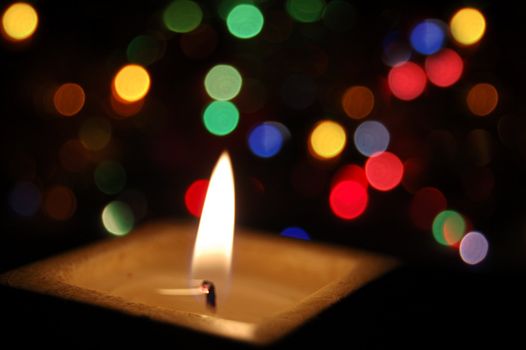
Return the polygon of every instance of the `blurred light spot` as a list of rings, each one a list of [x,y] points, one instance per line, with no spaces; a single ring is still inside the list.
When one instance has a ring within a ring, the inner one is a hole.
[[[497,89],[492,85],[488,83],[479,83],[474,86],[469,90],[466,101],[469,109],[474,115],[481,116],[486,116],[490,114],[496,108],[499,98]]]
[[[151,35],[140,35],[136,37],[129,43],[126,51],[128,60],[133,63],[142,65],[147,66],[155,62],[160,59],[163,55],[165,50],[165,42],[162,40]]]
[[[63,168],[71,172],[81,172],[85,170],[88,166],[90,162],[90,157],[86,150],[83,146],[81,142],[77,140],[69,140],[61,146],[59,152],[59,156],[60,162]]]
[[[213,67],[207,74],[204,81],[204,85],[207,92],[211,98],[221,101],[231,100],[239,94],[242,86],[242,79],[241,75],[237,69],[229,65],[221,64]]]
[[[390,139],[390,134],[386,127],[381,123],[377,121],[365,121],[358,126],[354,134],[354,142],[357,149],[360,153],[366,156],[370,156],[376,153],[385,151],[389,145]]]
[[[441,244],[446,245],[453,245],[461,239],[465,232],[466,224],[464,219],[458,212],[451,210],[446,210],[439,213],[435,218],[432,225],[432,229],[435,240]]]
[[[74,115],[80,112],[84,105],[85,101],[85,94],[83,89],[80,85],[73,83],[65,83],[58,88],[54,94],[53,101],[56,111],[60,114],[64,116],[69,117]]]
[[[427,57],[425,63],[425,69],[430,82],[440,87],[448,87],[456,83],[460,78],[463,72],[463,62],[461,57],[453,50],[446,48],[435,54]]]
[[[286,0],[286,9],[289,15],[295,20],[300,22],[309,23],[318,21],[321,17],[325,7],[325,0]]]
[[[282,236],[287,237],[304,240],[310,240],[310,237],[308,233],[303,229],[302,228],[293,226],[294,227],[288,227],[282,230],[281,233]]]
[[[119,163],[112,161],[104,161],[97,166],[95,170],[94,175],[95,182],[100,191],[106,194],[110,195],[115,194],[119,192],[125,187],[126,183],[126,173],[123,167]]]
[[[248,4],[252,5],[256,1],[250,0],[219,0],[217,6],[217,11],[219,16],[222,20],[226,21],[229,14],[232,10],[235,7],[241,4]]]
[[[412,199],[410,207],[410,217],[415,226],[423,230],[430,230],[432,227],[433,221],[436,216],[447,208],[447,200],[440,190],[433,187],[424,187],[416,192]]]
[[[243,83],[243,87],[240,93],[236,99],[236,103],[240,111],[244,113],[254,113],[260,110],[265,106],[267,99],[267,91],[265,86],[258,80],[248,78]]]
[[[281,96],[286,105],[296,110],[302,110],[312,105],[316,98],[317,88],[315,83],[312,78],[304,75],[291,75],[285,79],[281,88],[280,91]]]
[[[115,97],[121,99],[121,102],[127,103],[136,102],[144,98],[148,92],[150,87],[150,78],[149,74],[145,68],[136,64],[128,64],[121,68],[117,73],[113,81],[112,89],[115,95]]]
[[[350,180],[356,182],[366,189],[368,188],[369,184],[363,168],[359,166],[354,164],[349,164],[351,165],[346,165],[339,169],[333,178],[331,188],[343,181],[348,181]]]
[[[381,152],[383,153],[378,153],[367,159],[365,166],[365,172],[370,185],[376,189],[382,191],[388,191],[396,187],[400,183],[403,176],[404,170],[403,164],[397,156],[389,152]]]
[[[165,8],[163,15],[163,21],[166,27],[173,32],[182,33],[186,33],[191,31],[198,27],[202,20],[203,14],[201,8],[196,2],[188,0],[175,0]]]
[[[339,0],[333,0],[328,3],[323,12],[323,21],[326,26],[332,30],[338,32],[344,32],[348,30],[352,27],[354,18],[354,9],[352,5],[345,1]]]
[[[493,149],[493,143],[491,134],[487,131],[482,129],[476,129],[469,132],[467,136],[466,145],[467,159],[474,165],[479,166],[483,166],[488,165],[491,161],[493,157],[494,150]]]
[[[133,228],[135,219],[132,211],[128,205],[120,201],[113,201],[108,204],[104,207],[102,214],[102,222],[106,230],[110,233],[117,236],[121,236],[125,235],[130,232]]]
[[[39,20],[37,12],[33,6],[24,2],[18,2],[10,5],[4,12],[2,16],[2,33],[6,39],[14,41],[20,41],[28,39],[33,35],[37,28]]]
[[[471,45],[479,41],[484,34],[486,27],[486,22],[484,17],[479,10],[472,8],[463,8],[455,13],[450,22],[450,28],[453,38],[459,43],[465,45]]]
[[[257,156],[263,158],[270,158],[276,155],[281,149],[283,145],[284,137],[280,128],[274,123],[269,123],[265,122],[258,125],[250,132],[248,139],[248,143],[251,151]]]
[[[184,33],[180,38],[180,45],[183,52],[187,57],[195,59],[204,59],[214,52],[218,44],[218,37],[217,33],[211,25],[203,24],[194,30],[188,33]]]
[[[200,218],[201,214],[209,183],[209,180],[205,179],[200,179],[193,182],[188,188],[185,193],[184,201],[187,209],[190,214],[194,216]]]
[[[21,216],[28,217],[33,216],[38,210],[40,206],[41,200],[41,195],[39,190],[33,183],[27,182],[18,182],[11,191],[9,195],[9,204],[12,210],[17,214]]]
[[[111,139],[111,125],[106,119],[100,118],[90,118],[83,122],[79,131],[79,137],[80,141],[87,150],[93,151],[97,151],[101,150],[106,147]]]
[[[384,38],[383,47],[383,52],[382,59],[385,64],[392,67],[399,65],[406,62],[410,59],[412,54],[411,49],[400,36],[399,32],[392,32]]]
[[[329,159],[338,156],[343,150],[346,144],[347,137],[344,128],[339,124],[333,121],[328,120],[324,120],[316,124],[311,133],[309,139],[309,148],[313,156],[323,159]]]
[[[122,119],[130,117],[135,115],[141,111],[144,105],[145,100],[141,99],[135,102],[122,102],[119,98],[115,98],[114,94],[110,94],[110,101],[111,107],[115,114],[110,115],[116,119]]]
[[[365,211],[368,201],[368,195],[366,189],[360,183],[350,180],[346,180],[339,183],[332,188],[329,199],[330,207],[334,214],[340,218],[350,220],[358,217]]]
[[[61,221],[69,219],[74,213],[76,209],[77,204],[75,194],[67,187],[60,185],[51,188],[45,193],[43,206],[44,210],[49,217],[53,219]]]
[[[264,17],[258,7],[250,4],[241,4],[234,7],[229,13],[226,21],[229,32],[234,36],[241,39],[248,39],[257,36],[262,30],[264,23]]]
[[[485,259],[487,255],[489,247],[488,241],[483,234],[475,231],[471,231],[464,236],[460,244],[459,252],[462,260],[466,263],[471,265],[475,265],[479,263]]]
[[[408,101],[416,98],[422,94],[426,86],[426,76],[424,70],[418,65],[412,62],[406,62],[391,68],[388,77],[388,84],[391,91],[397,98]]]
[[[235,105],[228,101],[214,101],[207,106],[203,115],[203,121],[206,129],[211,133],[218,136],[224,136],[230,134],[237,127],[239,120],[239,113]]]
[[[412,30],[410,36],[410,41],[413,48],[418,52],[425,55],[430,55],[439,51],[442,47],[444,43],[445,35],[443,27],[438,20],[424,20],[415,26]]]
[[[372,92],[369,88],[362,86],[353,86],[345,91],[342,97],[342,105],[343,109],[348,116],[354,119],[362,119],[370,114],[374,106],[374,96]]]

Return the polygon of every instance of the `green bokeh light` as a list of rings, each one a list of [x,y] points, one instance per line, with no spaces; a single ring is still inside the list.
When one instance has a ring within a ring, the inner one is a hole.
[[[461,239],[465,232],[466,226],[465,222],[463,218],[458,212],[451,210],[447,210],[440,212],[435,218],[432,227],[433,235],[437,242],[444,245],[453,245]]]
[[[309,23],[318,21],[321,17],[325,7],[325,0],[287,0],[286,5],[286,9],[290,16],[294,19],[300,22]]]
[[[264,17],[258,7],[250,4],[242,4],[234,7],[229,13],[227,17],[227,26],[230,33],[234,36],[241,39],[246,39],[254,37],[260,33],[264,24]]]
[[[242,86],[242,78],[237,69],[229,65],[220,64],[213,67],[207,74],[204,82],[205,88],[210,97],[217,100],[222,101],[230,100],[238,95]]]
[[[152,36],[148,35],[139,35],[132,40],[129,44],[126,51],[128,60],[133,63],[140,64],[146,66],[151,64],[161,58],[164,53],[164,43],[160,40]]]
[[[214,101],[208,105],[204,112],[203,119],[206,129],[211,133],[218,136],[224,136],[232,132],[237,127],[239,120],[239,114],[238,110],[234,104],[228,101]]]
[[[95,182],[100,191],[106,194],[115,194],[121,191],[125,187],[126,181],[126,173],[123,167],[119,163],[112,161],[105,161],[100,163],[95,170],[94,176]]]
[[[117,236],[122,236],[128,233],[133,229],[134,223],[134,216],[132,211],[129,206],[125,203],[120,201],[113,201],[108,204],[103,210],[102,215],[102,222],[105,229],[110,233]]]
[[[173,32],[182,33],[186,33],[191,31],[198,27],[202,20],[203,14],[201,9],[197,3],[189,0],[176,0],[167,6],[163,14],[163,21],[166,27]]]
[[[217,11],[219,16],[222,20],[226,21],[228,15],[235,6],[242,4],[254,4],[254,0],[221,0],[217,6]]]

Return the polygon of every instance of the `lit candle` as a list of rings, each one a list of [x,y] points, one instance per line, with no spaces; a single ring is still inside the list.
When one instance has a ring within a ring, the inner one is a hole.
[[[194,224],[160,223],[151,224],[126,237],[104,242],[24,267],[0,276],[0,282],[16,287],[90,303],[210,333],[253,343],[265,344],[278,339],[362,285],[393,267],[396,263],[389,258],[350,249],[294,240],[237,229],[234,241],[235,201],[233,173],[229,155],[223,152],[216,165],[211,177],[196,238]]]

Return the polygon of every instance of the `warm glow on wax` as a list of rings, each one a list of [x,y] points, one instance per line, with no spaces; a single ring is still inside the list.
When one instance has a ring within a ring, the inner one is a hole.
[[[218,161],[212,173],[209,184],[201,216],[194,248],[192,263],[192,279],[210,280],[217,284],[221,284],[227,281],[231,263],[233,242],[235,215],[235,198],[233,172],[230,158],[227,152],[223,152]]]

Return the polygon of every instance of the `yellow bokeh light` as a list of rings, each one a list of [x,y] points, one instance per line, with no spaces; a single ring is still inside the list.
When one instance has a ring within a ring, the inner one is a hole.
[[[452,35],[457,42],[463,45],[472,45],[479,41],[485,33],[486,23],[484,16],[479,10],[472,8],[463,8],[455,13],[450,22],[450,29]]]
[[[313,156],[322,159],[329,159],[338,156],[343,150],[346,144],[347,137],[344,128],[339,124],[333,121],[325,120],[316,124],[309,137],[309,148]]]
[[[29,4],[23,2],[19,2],[13,4],[6,9],[2,16],[2,32],[7,39],[15,41],[21,41],[29,38],[36,31],[38,24],[38,15],[34,7]]]
[[[148,92],[150,87],[150,78],[149,74],[145,68],[139,65],[133,64],[128,64],[120,69],[113,80],[113,87],[114,96],[124,103],[132,103],[143,99]]]

